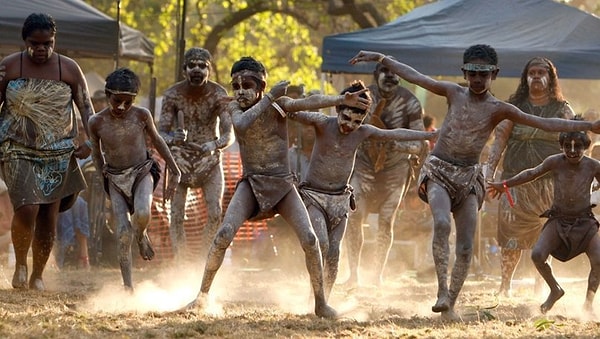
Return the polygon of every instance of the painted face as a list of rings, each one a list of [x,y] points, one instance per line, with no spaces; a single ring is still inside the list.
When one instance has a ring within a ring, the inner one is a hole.
[[[491,82],[495,79],[497,74],[497,70],[483,70],[486,66],[481,66],[481,70],[463,70],[464,78],[467,82],[469,88],[472,93],[477,94],[483,94],[488,91],[491,87]],[[469,62],[469,64],[477,66],[478,65],[488,65],[487,61],[476,59]]]
[[[123,118],[131,107],[135,99],[135,96],[127,94],[111,94],[108,99],[109,106],[111,111],[111,115],[118,118]]]
[[[260,98],[261,89],[260,91],[254,78],[247,76],[238,76],[232,79],[232,84],[233,94],[242,109],[248,108],[254,105]]]
[[[584,155],[585,147],[582,141],[578,139],[566,139],[563,144],[562,147],[563,152],[567,159],[569,163],[574,164],[579,163],[582,159]]]
[[[376,75],[376,79],[379,90],[383,92],[390,92],[396,88],[400,82],[400,77],[396,74],[392,72],[386,67],[381,67]]]
[[[210,64],[207,60],[201,59],[191,59],[186,61],[185,68],[185,75],[190,85],[195,86],[200,86],[205,84],[208,80],[210,72]]]
[[[527,74],[527,78],[528,86],[532,88],[537,86],[540,89],[546,90],[548,88],[549,80],[549,76],[548,69],[542,65],[538,65],[534,64],[529,67]]]
[[[366,116],[366,114],[361,114],[354,111],[350,108],[344,108],[338,111],[338,125],[340,133],[344,134],[348,134],[356,130],[360,127]]]
[[[54,50],[55,44],[55,34],[48,30],[34,30],[25,40],[27,54],[31,60],[35,63],[41,64],[47,62],[51,56]]]

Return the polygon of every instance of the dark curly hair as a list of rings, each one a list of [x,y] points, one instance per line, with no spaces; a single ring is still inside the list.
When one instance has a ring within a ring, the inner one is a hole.
[[[584,145],[585,149],[589,148],[591,144],[591,139],[589,135],[586,131],[572,131],[570,132],[561,132],[559,135],[559,143],[561,148],[565,141],[570,140],[580,140]],[[575,115],[572,120],[577,120],[579,121],[584,120],[582,115]]]
[[[360,80],[354,80],[350,85],[350,86],[342,90],[339,94],[343,95],[346,93],[352,93],[357,92],[366,88],[365,84]],[[368,111],[357,108],[344,105],[337,105],[336,108],[338,112],[345,109],[350,109],[354,112],[360,114],[364,114]],[[368,91],[361,94],[360,97],[370,100],[372,100]]]
[[[476,44],[478,45],[473,45],[468,48],[464,51],[463,58],[463,63],[468,63],[476,59],[481,59],[487,61],[491,65],[498,65],[498,57],[496,52],[494,48],[488,45],[482,44]]]
[[[57,27],[54,19],[51,15],[43,13],[33,13],[26,18],[22,28],[22,39],[25,40],[36,30],[50,31],[54,35],[57,31]]]
[[[108,75],[105,80],[106,81],[105,88],[118,91],[125,91],[134,93],[138,93],[139,88],[141,83],[139,77],[131,70],[127,68],[119,68]]]
[[[234,63],[231,69],[230,76],[240,71],[245,70],[249,70],[258,73],[263,74],[266,80],[268,74],[264,65],[252,57],[248,56],[243,57]],[[253,77],[258,86],[259,89],[263,90],[264,83],[262,79],[258,79]]]

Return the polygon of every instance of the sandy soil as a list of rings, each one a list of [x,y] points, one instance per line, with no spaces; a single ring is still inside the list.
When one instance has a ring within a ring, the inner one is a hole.
[[[264,269],[254,268],[234,262],[219,271],[206,309],[197,308],[183,312],[173,312],[194,298],[200,283],[200,265],[191,263],[177,267],[171,264],[160,267],[150,264],[137,268],[134,272],[135,293],[129,294],[123,291],[119,269],[113,268],[94,268],[89,272],[72,269],[59,270],[49,267],[44,277],[48,291],[13,290],[10,286],[13,271],[4,265],[0,267],[0,337],[7,338],[186,338],[190,337],[253,338],[287,337],[292,338],[526,338],[533,337],[566,338],[597,337],[600,333],[600,317],[582,314],[580,310],[584,299],[586,284],[585,261],[582,267],[568,278],[563,268],[561,280],[566,294],[546,316],[539,313],[539,306],[545,299],[545,295],[534,295],[533,278],[516,279],[513,298],[501,300],[496,294],[500,279],[496,275],[472,274],[464,287],[456,309],[464,321],[457,323],[445,323],[430,310],[435,300],[436,283],[432,275],[390,267],[384,287],[367,286],[353,289],[336,286],[329,302],[341,313],[338,320],[320,319],[313,315],[307,274],[302,270],[294,267]],[[345,274],[343,268],[340,275],[342,282]]]

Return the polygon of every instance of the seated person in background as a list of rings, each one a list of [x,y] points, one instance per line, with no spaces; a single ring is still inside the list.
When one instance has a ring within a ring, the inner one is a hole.
[[[80,195],[77,199],[73,207],[66,211],[62,212],[58,216],[55,259],[59,269],[64,268],[66,263],[70,261],[68,256],[75,251],[77,262],[77,269],[90,270],[88,251],[88,239],[90,235],[90,227],[88,213],[88,205],[84,198]]]

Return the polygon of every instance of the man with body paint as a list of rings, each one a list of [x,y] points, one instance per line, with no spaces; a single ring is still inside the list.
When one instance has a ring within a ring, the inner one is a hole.
[[[543,226],[543,221],[539,216],[551,206],[553,195],[553,177],[549,174],[536,180],[511,188],[511,194],[516,204],[511,208],[506,198],[499,200],[498,213],[497,240],[501,248],[501,278],[500,293],[504,296],[510,296],[512,279],[523,250],[530,250],[537,240]],[[525,169],[537,166],[547,157],[562,152],[558,142],[559,132],[547,132],[540,129],[520,124],[516,124],[508,119],[498,125],[488,159],[486,178],[492,180],[503,153],[502,172],[502,179],[512,177]],[[534,57],[528,61],[522,72],[519,85],[515,93],[510,96],[508,102],[520,108],[523,112],[543,118],[558,118],[571,119],[574,115],[572,108],[563,97],[559,83],[556,68],[548,58]],[[542,280],[536,275],[536,292],[540,292]]]
[[[202,250],[200,256],[204,258],[222,218],[222,203],[225,184],[221,152],[235,141],[230,117],[226,110],[226,106],[229,100],[225,88],[209,79],[211,68],[212,56],[206,49],[194,47],[187,50],[184,56],[184,70],[185,79],[173,85],[165,91],[158,127],[160,133],[170,147],[172,153],[182,173],[182,177],[171,203],[170,235],[172,250],[177,262],[185,258],[186,240],[184,225],[186,203],[189,188],[202,188],[202,197],[207,209],[207,222],[203,225]]]
[[[432,249],[438,282],[437,300],[432,308],[432,312],[441,312],[442,320],[457,321],[461,319],[455,311],[455,304],[468,273],[473,253],[473,242],[477,221],[477,214],[483,202],[485,191],[482,167],[479,162],[482,151],[489,137],[499,123],[505,119],[550,131],[573,131],[590,130],[600,133],[600,121],[590,122],[542,118],[525,113],[513,105],[499,100],[489,92],[492,83],[499,71],[497,53],[490,45],[472,45],[464,51],[462,70],[468,86],[462,86],[454,82],[437,80],[420,73],[411,67],[381,53],[366,51],[361,51],[349,61],[353,64],[366,61],[372,61],[382,63],[402,78],[446,98],[448,103],[448,110],[443,121],[436,144],[424,163],[419,176],[419,196],[425,201],[429,203],[434,222],[434,234],[432,244]],[[449,236],[452,228],[452,216],[456,226],[456,259],[451,272],[450,287],[448,283]]]
[[[196,299],[187,306],[192,307],[198,303],[202,307],[215,276],[222,263],[227,249],[244,221],[265,219],[278,214],[293,228],[305,253],[305,259],[315,300],[315,314],[320,317],[333,318],[337,316],[336,311],[328,305],[324,292],[322,260],[317,238],[313,229],[305,206],[294,184],[294,177],[291,173],[288,158],[288,146],[287,113],[323,108],[341,104],[365,110],[370,105],[371,101],[359,96],[368,90],[334,96],[316,95],[305,98],[293,99],[285,95],[289,81],[280,81],[267,93],[267,72],[263,64],[251,57],[243,57],[232,65],[231,74],[233,91],[235,100],[229,103],[227,111],[231,116],[236,138],[239,144],[243,170],[243,175],[238,184],[224,216],[223,221],[215,236],[209,252],[199,293]]]

